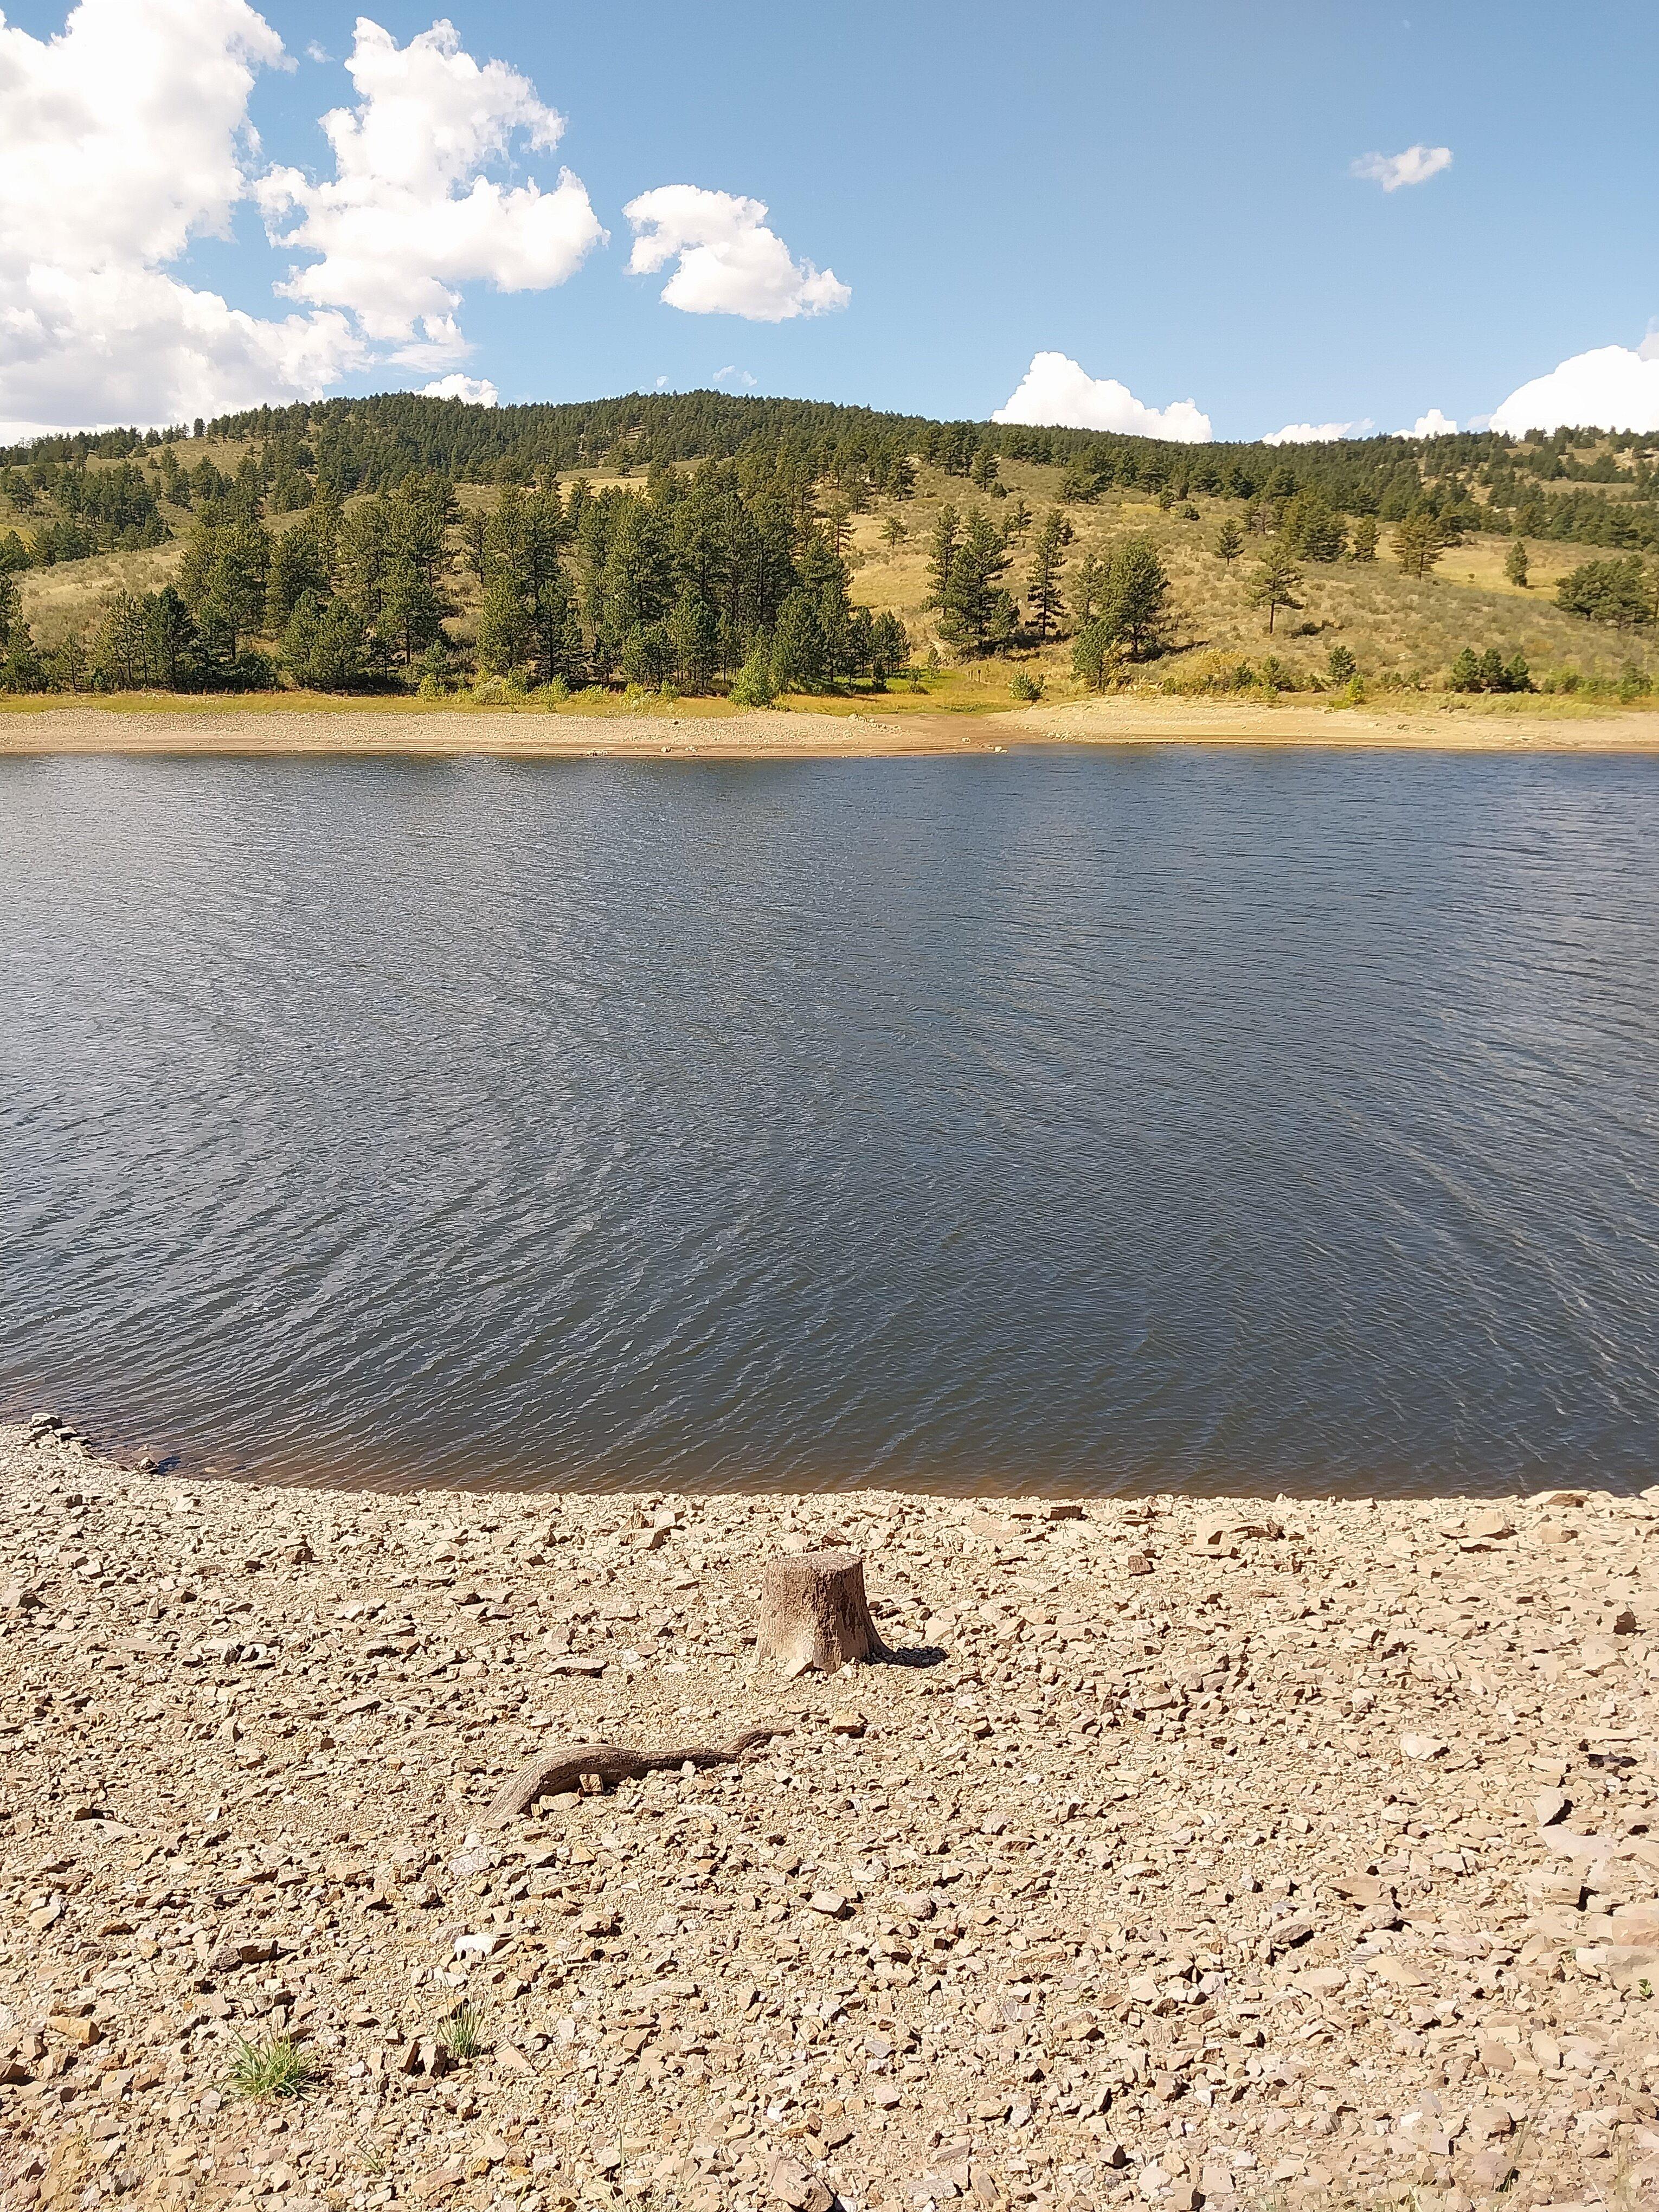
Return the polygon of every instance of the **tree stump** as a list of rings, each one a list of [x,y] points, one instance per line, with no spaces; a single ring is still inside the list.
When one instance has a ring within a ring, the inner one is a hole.
[[[823,1550],[775,1558],[764,1568],[757,1640],[757,1663],[775,1662],[790,1680],[811,1668],[829,1675],[850,1662],[890,1656],[872,1622],[866,1595],[861,1554],[848,1550]]]

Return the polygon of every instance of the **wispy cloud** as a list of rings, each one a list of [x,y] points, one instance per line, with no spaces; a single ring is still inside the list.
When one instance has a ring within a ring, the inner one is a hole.
[[[1384,191],[1390,194],[1402,187],[1422,185],[1450,167],[1454,157],[1450,148],[1418,143],[1392,155],[1373,151],[1357,158],[1351,166],[1351,173],[1358,178],[1380,184]]]

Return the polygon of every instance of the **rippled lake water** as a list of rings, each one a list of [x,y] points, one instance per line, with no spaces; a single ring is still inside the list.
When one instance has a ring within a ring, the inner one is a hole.
[[[809,763],[9,760],[0,763],[0,1403],[61,1409],[110,1444],[228,1469],[373,1480],[1353,1489],[1659,1480],[1659,761],[1163,750]]]

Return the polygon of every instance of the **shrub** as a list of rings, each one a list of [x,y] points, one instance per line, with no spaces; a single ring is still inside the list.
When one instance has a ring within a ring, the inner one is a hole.
[[[1212,648],[1190,657],[1163,678],[1158,688],[1167,695],[1185,696],[1233,695],[1249,689],[1253,682],[1253,667],[1247,656]]]
[[[1010,678],[1009,690],[1013,698],[1025,703],[1034,703],[1041,698],[1043,688],[1042,679],[1034,678],[1024,671],[1018,671]]]
[[[739,708],[750,708],[770,706],[775,696],[769,653],[764,640],[756,641],[732,685],[729,696],[732,703]]]

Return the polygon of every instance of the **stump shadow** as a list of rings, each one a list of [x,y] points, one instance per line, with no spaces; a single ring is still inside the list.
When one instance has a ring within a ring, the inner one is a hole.
[[[883,1663],[920,1668],[936,1666],[945,1662],[948,1655],[945,1648],[931,1645],[900,1649],[884,1646],[879,1652],[870,1654],[870,1663]]]

